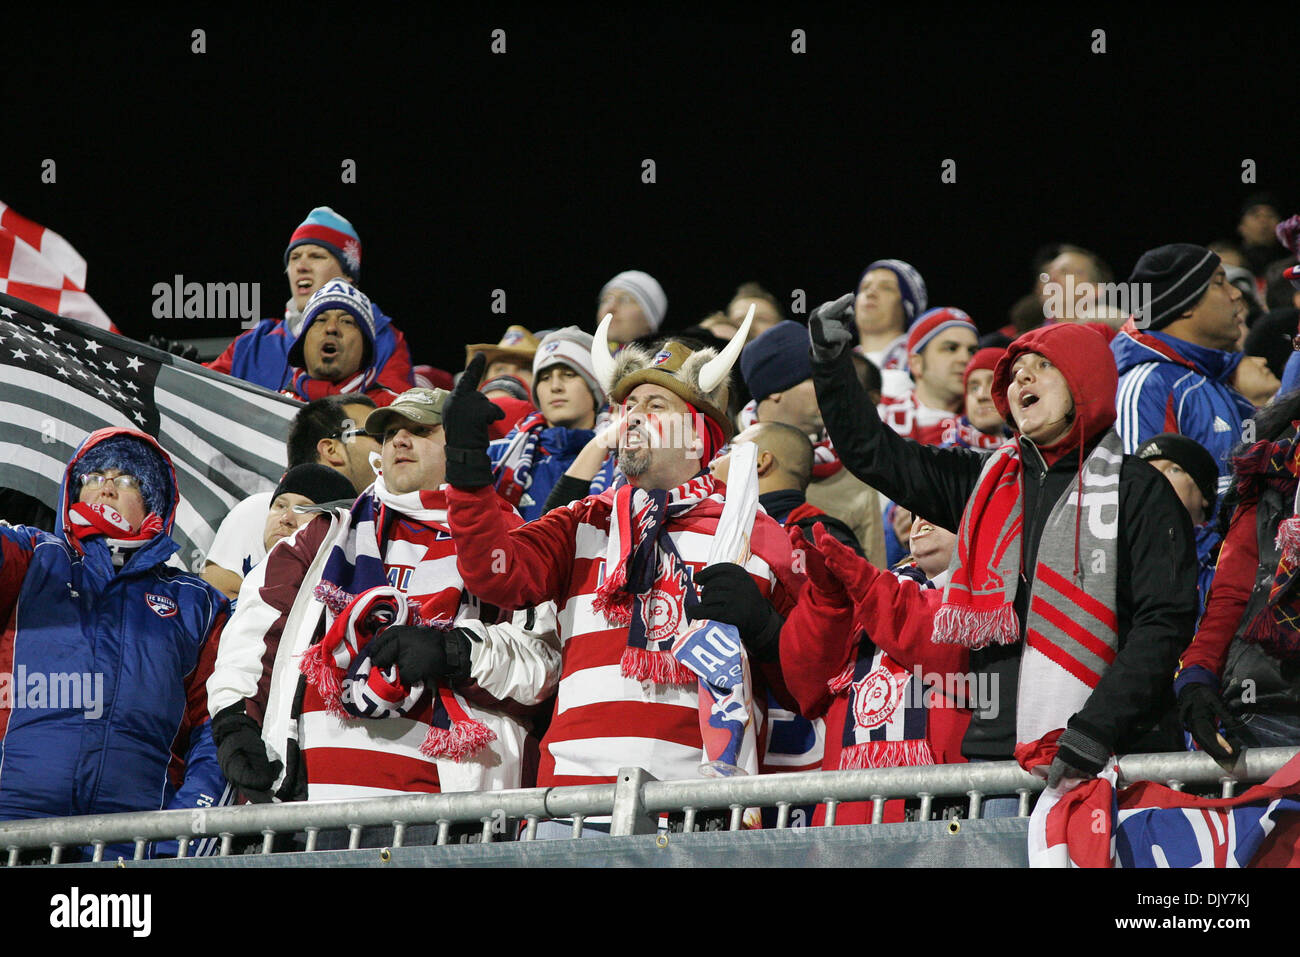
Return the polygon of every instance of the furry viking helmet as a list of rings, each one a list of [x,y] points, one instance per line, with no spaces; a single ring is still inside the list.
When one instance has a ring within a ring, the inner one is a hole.
[[[755,310],[752,303],[744,320],[721,354],[711,347],[693,351],[679,341],[669,341],[656,353],[634,345],[624,346],[616,356],[610,356],[607,332],[613,314],[607,314],[598,327],[592,346],[592,363],[598,380],[609,396],[612,405],[621,403],[632,390],[644,383],[651,383],[669,390],[720,426],[726,439],[733,437],[734,427],[727,414],[729,374],[746,341]]]

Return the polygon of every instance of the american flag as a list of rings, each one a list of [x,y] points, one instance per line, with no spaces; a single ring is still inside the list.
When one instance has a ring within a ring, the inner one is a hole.
[[[181,498],[172,537],[181,545],[180,561],[193,572],[201,571],[206,551],[221,520],[235,503],[253,492],[272,490],[285,470],[287,427],[301,404],[83,322],[63,318],[6,294],[0,296],[0,487],[14,488],[56,509],[59,485],[69,458],[90,431],[107,426],[131,426],[156,437],[175,463]]]
[[[111,320],[85,291],[87,262],[63,236],[23,216],[0,201],[0,292],[15,296],[48,310],[117,332]]]

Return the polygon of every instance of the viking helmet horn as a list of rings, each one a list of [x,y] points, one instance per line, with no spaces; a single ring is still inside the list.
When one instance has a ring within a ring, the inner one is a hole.
[[[726,379],[745,344],[755,311],[755,304],[751,303],[744,320],[728,344],[719,355],[708,361],[699,374],[699,387],[703,393],[709,394]]]
[[[596,332],[591,349],[592,363],[596,380],[606,392],[610,392],[615,384],[611,381],[614,370],[614,361],[610,351],[607,330],[613,319],[612,313],[607,313],[601,321]]]

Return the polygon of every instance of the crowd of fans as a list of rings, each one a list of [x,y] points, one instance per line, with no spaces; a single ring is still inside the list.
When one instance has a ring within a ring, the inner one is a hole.
[[[1112,754],[1202,748],[1228,767],[1247,747],[1300,744],[1300,552],[1297,329],[1299,216],[1282,222],[1276,199],[1258,194],[1244,204],[1235,240],[1154,245],[1122,282],[1097,253],[1062,242],[1036,254],[1036,287],[1010,308],[1006,325],[985,335],[960,307],[932,305],[921,268],[892,257],[869,262],[850,293],[793,319],[770,291],[746,281],[723,308],[684,329],[665,331],[668,297],[655,277],[629,269],[595,290],[596,310],[533,329],[512,324],[496,343],[467,344],[464,371],[414,364],[399,326],[360,287],[360,237],[345,218],[320,206],[291,235],[284,259],[291,292],[284,314],[242,334],[208,367],[302,401],[285,442],[288,468],[274,492],[250,495],[225,517],[198,578],[168,564],[178,494],[169,454],[148,435],[121,427],[92,433],[68,464],[53,527],[0,526],[0,664],[11,693],[0,702],[0,820],[232,803],[609,782],[627,765],[667,780],[714,773],[863,768],[1012,759],[1017,745],[1053,736],[1052,783],[1095,775]],[[681,652],[701,621],[739,639],[743,746],[719,756],[700,711],[707,681]],[[100,676],[98,708],[15,701],[19,674]],[[1015,797],[985,800],[984,816],[1015,814]],[[869,820],[870,806],[840,808],[839,823]],[[887,821],[911,813],[901,800],[888,805]]]

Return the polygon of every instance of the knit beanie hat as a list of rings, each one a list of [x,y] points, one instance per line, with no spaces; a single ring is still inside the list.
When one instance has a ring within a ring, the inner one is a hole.
[[[295,247],[306,244],[318,245],[328,250],[339,262],[344,271],[354,282],[358,281],[361,258],[361,246],[358,235],[350,222],[337,214],[329,207],[314,208],[293,233],[284,255],[284,264],[287,269],[289,254]]]
[[[1198,442],[1179,433],[1163,433],[1155,436],[1139,447],[1136,452],[1137,457],[1149,462],[1155,460],[1167,460],[1176,464],[1190,475],[1207,502],[1207,514],[1212,514],[1215,508],[1219,471],[1212,455]]]
[[[81,477],[87,474],[112,469],[135,476],[140,481],[140,492],[147,511],[155,514],[166,523],[170,514],[173,498],[173,483],[170,466],[153,446],[143,440],[127,434],[116,434],[101,440],[86,450],[73,468],[73,481],[69,492],[74,502],[81,488]]]
[[[370,299],[354,285],[340,278],[334,278],[313,293],[304,309],[303,320],[298,333],[289,350],[288,359],[292,365],[302,368],[305,335],[312,324],[324,311],[340,309],[355,317],[364,339],[362,368],[368,367],[373,360],[376,335],[374,314]]]
[[[1300,311],[1293,307],[1285,307],[1267,312],[1258,318],[1246,337],[1243,352],[1249,356],[1264,356],[1271,372],[1280,379],[1288,360],[1294,351],[1294,339],[1298,330]]]
[[[356,497],[356,492],[351,482],[335,469],[316,463],[309,463],[296,466],[286,472],[274,492],[271,501],[286,493],[298,494],[306,497],[315,505],[342,499],[353,501]]]
[[[741,374],[754,400],[762,401],[773,393],[782,392],[812,377],[812,368],[809,347],[809,335],[807,327],[793,320],[784,320],[764,332],[744,346],[740,356]]]
[[[597,381],[591,357],[593,337],[576,326],[567,326],[547,334],[542,340],[534,357],[532,369],[533,373],[532,400],[539,405],[537,390],[540,373],[553,366],[561,365],[571,369],[582,378],[593,395],[594,409],[598,410],[605,406],[607,399],[606,394]]]
[[[1170,244],[1147,251],[1140,257],[1128,282],[1139,285],[1135,315],[1138,327],[1157,330],[1169,324],[1202,295],[1221,263],[1219,256],[1207,248],[1190,244]]]
[[[931,341],[946,330],[957,327],[967,328],[978,337],[978,332],[971,318],[962,310],[952,307],[938,307],[927,312],[912,326],[907,339],[908,356],[921,353]]]
[[[987,347],[978,350],[971,359],[964,372],[963,379],[963,388],[968,388],[970,375],[975,371],[982,370],[994,370],[997,363],[1006,352],[1005,348]]]
[[[887,269],[894,273],[897,278],[902,297],[906,320],[905,326],[909,328],[926,309],[928,304],[928,294],[926,285],[920,273],[907,262],[896,259],[883,259],[871,262],[859,277],[858,288],[868,272],[877,269]]]
[[[520,377],[509,374],[500,374],[481,384],[478,391],[485,393],[492,391],[503,391],[512,397],[521,401],[531,402],[528,386]]]
[[[603,286],[600,293],[600,299],[611,289],[618,289],[628,292],[639,304],[651,328],[651,333],[657,333],[664,319],[668,303],[666,296],[660,284],[651,276],[643,271],[629,270],[620,273]]]

